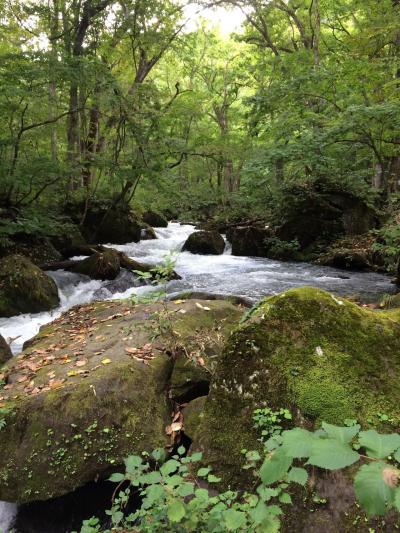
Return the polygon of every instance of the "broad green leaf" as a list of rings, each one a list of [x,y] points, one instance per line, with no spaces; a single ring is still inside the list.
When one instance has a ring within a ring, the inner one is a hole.
[[[285,476],[293,461],[292,457],[288,457],[283,450],[279,450],[272,453],[271,457],[267,457],[264,462],[261,468],[260,473],[261,478],[264,484],[268,485],[272,484],[281,479]]]
[[[308,457],[311,453],[312,446],[315,440],[314,434],[308,431],[301,428],[294,428],[294,429],[282,432],[282,446],[288,456],[295,458],[301,458]]]
[[[357,498],[368,515],[384,515],[386,511],[386,503],[392,504],[394,500],[395,491],[393,486],[387,483],[390,478],[390,472],[394,470],[392,466],[383,462],[374,462],[362,466],[355,477],[354,485]]]
[[[142,465],[142,458],[138,456],[129,456],[124,460],[126,468],[126,471],[130,473],[134,471],[138,467]]]
[[[343,443],[348,443],[352,441],[357,434],[361,428],[361,426],[357,424],[350,427],[342,427],[333,425],[323,422],[322,427],[327,434],[330,438],[338,440]]]
[[[167,514],[170,521],[178,523],[182,520],[186,513],[185,507],[183,503],[179,500],[174,500],[168,505],[168,509]]]
[[[125,478],[125,476],[123,474],[119,473],[115,473],[110,476],[109,481],[113,482],[117,482],[118,483],[124,480]]]
[[[221,481],[221,478],[218,477],[212,474],[210,474],[209,476],[208,474],[207,481],[210,483],[216,483]]]
[[[186,497],[193,494],[194,492],[194,484],[189,482],[184,482],[178,489],[177,491],[178,495],[182,497]]]
[[[200,452],[195,452],[189,456],[191,461],[193,462],[197,462],[201,460],[202,458],[202,453]]]
[[[267,487],[263,486],[265,485],[259,485],[256,490],[260,497],[264,502],[268,501],[272,498],[278,495],[278,490]]]
[[[155,484],[159,483],[162,479],[160,472],[156,471],[152,471],[141,476],[142,483],[147,484]]]
[[[260,500],[254,508],[249,513],[251,518],[255,524],[259,524],[263,522],[269,515],[270,514],[267,507],[264,502]]]
[[[311,454],[307,463],[312,465],[331,470],[335,470],[347,467],[359,460],[360,457],[358,453],[353,450],[348,444],[345,444],[333,439],[318,439],[313,443]]]
[[[257,529],[257,533],[278,533],[280,530],[280,522],[278,518],[270,513],[270,509],[268,508],[270,514],[269,515],[262,523]]]
[[[204,468],[200,468],[197,473],[197,476],[202,477],[206,477],[210,472],[210,468],[202,467]]]
[[[284,504],[288,504],[292,503],[292,501],[291,496],[287,493],[282,493],[279,497],[279,502],[283,503]]]
[[[232,509],[228,509],[222,513],[222,514],[226,528],[230,531],[235,531],[243,527],[246,523],[246,513]]]
[[[396,434],[380,434],[374,430],[364,431],[359,434],[359,444],[367,449],[367,454],[371,457],[382,459],[388,456],[400,447],[400,435]]]
[[[288,481],[297,483],[304,486],[306,483],[308,479],[308,475],[307,471],[303,468],[294,467],[289,471],[288,476]]]
[[[163,476],[166,476],[175,472],[176,472],[180,465],[178,461],[174,459],[170,459],[160,467],[160,471]]]

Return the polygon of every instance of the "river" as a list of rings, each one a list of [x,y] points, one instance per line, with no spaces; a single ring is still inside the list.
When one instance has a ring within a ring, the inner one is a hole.
[[[229,243],[223,255],[215,256],[211,255],[203,256],[179,251],[188,236],[194,230],[194,226],[170,223],[167,228],[156,228],[157,239],[122,245],[110,245],[137,260],[148,263],[161,263],[166,256],[172,253],[176,255],[176,270],[183,279],[168,282],[167,291],[171,294],[177,294],[184,290],[205,291],[220,294],[233,294],[249,298],[255,302],[265,295],[275,294],[291,288],[307,285],[321,288],[343,296],[353,296],[367,302],[376,301],[382,294],[393,292],[394,288],[388,276],[376,273],[350,272],[304,263],[282,262],[261,258],[231,256]],[[134,294],[142,294],[156,289],[150,286],[132,287],[132,278],[125,273],[121,273],[116,280],[104,282],[90,279],[83,276],[62,271],[49,272],[59,287],[61,305],[50,313],[26,314],[0,320],[0,333],[5,337],[17,337],[12,346],[14,353],[21,351],[23,343],[35,335],[41,326],[55,319],[63,312],[75,305],[101,299],[126,298]],[[17,513],[17,508],[14,504],[0,503],[0,533],[10,533]],[[60,525],[59,529],[47,528],[43,523],[43,529],[29,528],[29,518],[22,530],[18,529],[16,533],[44,533],[69,531]]]

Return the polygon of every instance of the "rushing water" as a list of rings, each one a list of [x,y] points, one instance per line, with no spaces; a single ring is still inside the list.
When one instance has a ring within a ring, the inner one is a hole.
[[[161,263],[167,254],[176,253],[176,270],[183,279],[169,282],[166,290],[172,294],[188,289],[224,294],[233,294],[247,297],[255,301],[265,295],[279,293],[289,288],[309,285],[322,288],[344,296],[355,296],[365,301],[374,301],[382,294],[392,292],[394,288],[388,276],[374,273],[346,272],[336,269],[303,263],[281,262],[260,258],[231,256],[229,243],[223,255],[215,256],[201,256],[185,252],[179,253],[182,245],[190,233],[194,230],[193,226],[170,223],[168,227],[156,229],[158,239],[111,246],[142,262],[151,263]],[[63,271],[49,272],[59,287],[61,306],[52,312],[26,314],[0,320],[0,333],[5,337],[18,337],[12,344],[14,352],[20,351],[24,342],[35,335],[41,326],[55,319],[63,312],[77,304],[89,302],[98,299],[110,299],[121,298],[153,290],[150,286],[138,286],[131,274],[123,271],[116,280],[103,282]],[[0,503],[0,533],[10,533],[17,510],[15,504]],[[30,528],[28,519],[26,529],[17,528],[20,533],[43,533],[68,531],[62,526],[49,529],[43,522],[43,529]]]

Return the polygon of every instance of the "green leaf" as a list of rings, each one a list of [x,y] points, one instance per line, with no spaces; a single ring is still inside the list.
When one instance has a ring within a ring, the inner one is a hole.
[[[384,474],[391,471],[389,470],[394,470],[392,466],[383,462],[374,462],[362,466],[355,477],[354,485],[357,498],[368,515],[384,515],[386,511],[386,503],[392,504],[394,500],[395,491],[393,486],[390,486],[387,482],[387,476]]]
[[[222,514],[226,528],[230,531],[235,531],[242,527],[246,524],[246,513],[232,509],[228,509],[222,513]]]
[[[209,476],[208,474],[207,481],[210,483],[216,483],[221,481],[221,478],[218,477],[212,474],[210,474]]]
[[[307,463],[312,465],[331,470],[335,470],[347,467],[359,460],[360,457],[358,453],[353,450],[348,444],[345,444],[333,439],[317,439],[313,445],[311,454]]]
[[[323,422],[322,427],[330,438],[338,440],[343,443],[348,443],[352,441],[357,434],[361,428],[361,426],[357,424],[350,427],[342,427],[333,425]]]
[[[303,468],[294,467],[289,471],[288,476],[288,481],[297,483],[304,486],[307,482],[308,478],[308,474],[306,470]]]
[[[128,473],[132,473],[134,471],[140,466],[142,465],[142,458],[138,456],[129,456],[123,461],[125,462],[126,470]]]
[[[249,513],[251,518],[255,524],[259,524],[263,522],[269,515],[269,512],[267,507],[264,502],[260,500],[254,508]]]
[[[163,476],[166,476],[175,472],[179,468],[180,464],[177,460],[173,459],[170,459],[160,467],[160,471]]]
[[[144,484],[148,484],[150,485],[159,483],[162,479],[160,472],[156,471],[152,471],[141,476],[141,482]]]
[[[285,476],[293,461],[292,457],[288,457],[283,450],[279,450],[272,453],[271,457],[267,457],[264,462],[262,466],[260,471],[260,475],[262,480],[265,485],[269,485],[281,479]]]
[[[189,482],[184,482],[178,489],[177,491],[178,495],[182,497],[186,497],[191,495],[194,494],[194,484]]]
[[[186,513],[185,507],[183,503],[179,500],[173,500],[168,506],[168,510],[167,512],[168,518],[171,522],[175,522],[177,523],[181,521],[185,515]]]
[[[283,503],[284,504],[288,504],[292,503],[292,501],[291,496],[287,493],[282,493],[279,497],[279,502]]]
[[[200,452],[196,452],[190,455],[191,462],[197,462],[201,460],[202,458],[202,453]]]
[[[314,434],[308,431],[301,428],[293,428],[295,429],[284,431],[282,434],[282,446],[288,456],[295,458],[301,458],[308,457],[311,453],[312,446],[315,440]]]
[[[205,477],[209,474],[210,470],[210,468],[206,468],[202,467],[204,468],[200,468],[197,473],[197,476],[201,477]]]
[[[270,509],[269,507],[268,510],[270,514],[269,515],[262,523],[258,528],[257,531],[259,533],[278,533],[280,530],[280,522],[278,518],[270,513]]]
[[[367,449],[367,454],[371,457],[382,459],[388,456],[400,447],[400,435],[396,434],[380,434],[374,430],[364,431],[359,434],[359,444]]]
[[[109,481],[118,483],[124,480],[125,478],[125,476],[123,474],[119,473],[115,473],[110,476]]]

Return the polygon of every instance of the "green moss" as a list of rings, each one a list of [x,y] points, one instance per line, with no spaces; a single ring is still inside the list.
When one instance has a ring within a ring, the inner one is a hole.
[[[317,289],[301,288],[265,299],[232,334],[217,365],[216,374],[202,424],[202,445],[206,452],[206,460],[222,473],[226,482],[241,482],[245,479],[241,473],[225,466],[225,454],[235,458],[228,464],[242,464],[240,448],[254,448],[257,443],[251,420],[252,410],[261,405],[290,408],[298,422],[317,426],[322,420],[340,424],[347,418],[356,418],[364,425],[379,412],[387,413],[400,427],[400,383],[398,379],[400,371],[400,323],[393,312],[377,312],[363,309],[354,304]]]
[[[18,255],[6,256],[0,263],[0,316],[4,316],[8,317],[20,313],[47,311],[59,305],[59,299],[57,286],[53,279],[48,276],[32,263],[25,257]]]

